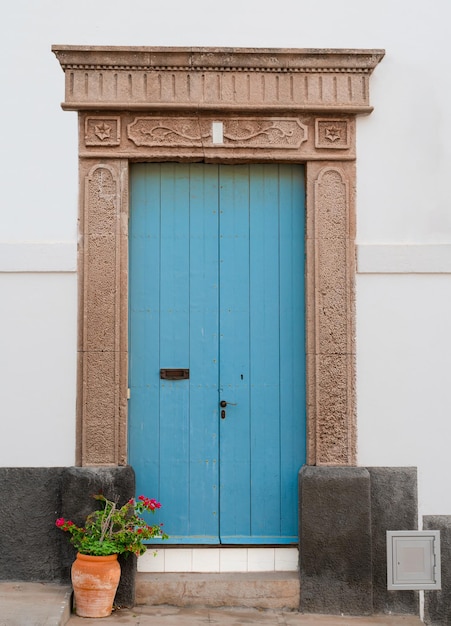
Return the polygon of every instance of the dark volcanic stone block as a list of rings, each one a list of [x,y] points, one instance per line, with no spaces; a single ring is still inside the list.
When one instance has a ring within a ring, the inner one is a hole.
[[[63,538],[61,533],[54,524],[59,514],[61,503],[60,485],[63,468],[0,468],[0,579],[5,580],[38,581],[61,581],[60,547]]]
[[[442,589],[435,591],[425,591],[425,623],[435,626],[451,626],[451,516],[447,515],[432,515],[423,517],[423,530],[440,530],[441,558],[441,575]]]
[[[372,613],[371,519],[370,492],[370,475],[366,469],[350,467],[305,467],[300,471],[300,559],[301,611],[307,613],[321,613],[357,615],[368,615]]]
[[[375,613],[412,614],[419,614],[419,595],[417,591],[387,591],[387,569],[386,530],[417,530],[418,526],[417,499],[417,470],[413,467],[368,467],[371,483],[371,512],[372,534],[373,572],[373,609]]]

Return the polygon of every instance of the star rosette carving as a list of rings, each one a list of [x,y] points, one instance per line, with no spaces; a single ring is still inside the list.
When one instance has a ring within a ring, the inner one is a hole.
[[[111,137],[111,126],[108,125],[104,122],[98,125],[95,125],[95,135],[102,141]]]
[[[330,126],[332,127],[326,127],[325,132],[325,138],[333,142],[341,138],[341,134],[339,129],[335,126]]]
[[[120,144],[120,117],[94,117],[88,116],[85,121],[85,146],[116,146]]]
[[[315,121],[315,147],[321,149],[349,149],[351,144],[350,141],[350,132],[348,120],[342,119],[331,119],[317,118]]]

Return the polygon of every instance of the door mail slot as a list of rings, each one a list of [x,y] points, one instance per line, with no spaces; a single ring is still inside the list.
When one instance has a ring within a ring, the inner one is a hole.
[[[189,369],[171,368],[164,369],[160,369],[160,379],[171,380],[182,380],[189,379]]]

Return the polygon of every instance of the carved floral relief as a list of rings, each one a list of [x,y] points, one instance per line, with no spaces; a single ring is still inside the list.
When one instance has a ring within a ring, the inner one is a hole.
[[[298,148],[308,139],[308,128],[296,118],[230,118],[221,121],[223,129],[221,147],[238,148]],[[138,117],[127,127],[128,137],[136,146],[156,147],[160,146],[181,147],[198,147],[214,145],[213,132],[212,124],[216,121],[206,118],[191,117],[175,118],[151,117]]]

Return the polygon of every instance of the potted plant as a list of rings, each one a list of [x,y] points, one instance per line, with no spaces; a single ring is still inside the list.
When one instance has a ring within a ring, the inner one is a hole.
[[[73,521],[62,518],[56,519],[56,526],[70,534],[70,541],[77,551],[77,557],[72,566],[71,576],[75,599],[76,614],[83,617],[104,617],[111,614],[115,595],[120,578],[121,570],[117,558],[119,554],[134,554],[138,556],[146,551],[145,540],[157,538],[166,539],[167,535],[162,531],[162,524],[150,526],[141,516],[145,511],[153,513],[162,506],[156,500],[141,496],[136,500],[132,499],[120,508],[116,503],[99,494],[93,497],[102,504],[102,509],[92,511],[87,517],[84,526],[77,526]]]

